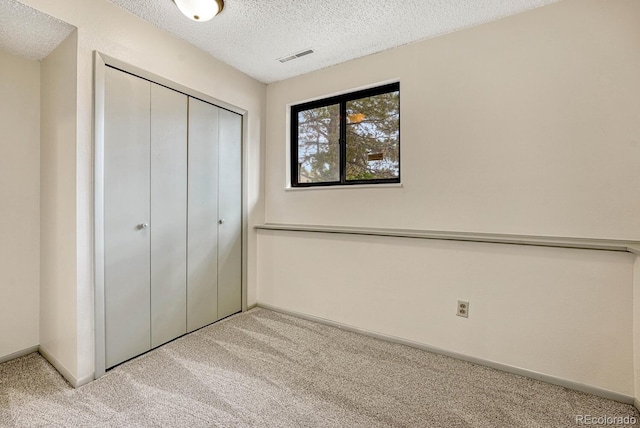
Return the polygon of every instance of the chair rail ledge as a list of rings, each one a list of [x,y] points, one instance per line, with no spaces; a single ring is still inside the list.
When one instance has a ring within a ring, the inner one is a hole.
[[[343,234],[408,238],[463,241],[470,242],[509,244],[596,250],[627,252],[640,256],[640,241],[591,238],[580,238],[545,236],[463,232],[424,230],[351,227],[337,226],[285,224],[266,223],[253,226],[257,230],[264,230],[298,232]]]

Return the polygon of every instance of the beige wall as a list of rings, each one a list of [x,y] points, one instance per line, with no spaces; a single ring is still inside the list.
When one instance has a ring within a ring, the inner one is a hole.
[[[40,117],[40,63],[28,60],[0,51],[0,270],[0,358],[37,346],[39,342],[38,326],[39,312],[39,245],[40,217],[39,213]]]
[[[258,301],[263,304],[325,319],[453,352],[623,394],[633,397],[632,296],[633,257],[629,253],[412,239],[268,231],[260,231],[260,244]],[[469,319],[455,316],[457,300],[469,301]]]
[[[491,23],[366,57],[268,86],[265,188],[265,218],[269,222],[601,238],[640,239],[640,119],[640,25],[640,1],[567,0]],[[629,396],[634,396],[632,333],[632,256],[618,253],[466,243],[452,244],[388,238],[351,238],[332,235],[259,232],[258,302],[317,316],[580,383]],[[391,80],[401,82],[402,187],[287,190],[288,130],[287,108],[290,104]],[[472,316],[466,321],[453,315],[457,299],[470,299]]]
[[[567,0],[515,16],[368,57],[268,86],[268,119],[266,165],[266,221],[281,223],[310,223],[578,237],[640,239],[640,171],[636,162],[640,157],[640,95],[639,2],[635,0]],[[288,150],[287,104],[394,79],[401,80],[401,118],[402,188],[285,191]]]
[[[77,32],[74,32],[53,51],[42,63],[41,85],[42,89],[41,111],[41,277],[40,346],[49,358],[55,359],[58,368],[66,374],[77,372],[78,364],[77,341],[77,299],[74,287],[77,267],[76,254],[76,166],[75,162],[77,131]]]
[[[74,331],[63,331],[76,344],[72,351],[77,355],[77,367],[70,361],[67,368],[75,379],[83,382],[93,376],[94,360],[92,227],[93,229],[92,110],[93,65],[92,52],[96,50],[130,64],[248,111],[247,134],[247,161],[245,165],[249,224],[263,223],[263,206],[261,188],[261,143],[263,135],[266,86],[245,75],[165,32],[104,0],[72,0],[61,2],[53,2],[46,0],[22,0],[25,4],[78,27],[77,92],[77,138],[74,154],[66,153],[63,162],[75,165],[75,224],[71,236],[75,242],[75,272],[72,281],[58,284],[68,296],[75,296],[75,301],[67,301],[68,310],[75,311],[76,324]],[[254,304],[256,297],[256,234],[251,228],[248,239],[248,304]]]

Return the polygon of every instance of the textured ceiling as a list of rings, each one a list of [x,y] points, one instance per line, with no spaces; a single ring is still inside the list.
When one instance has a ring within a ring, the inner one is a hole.
[[[31,60],[41,60],[45,58],[63,41],[67,38],[75,28],[70,25],[16,1],[12,0],[0,0],[0,49]]]
[[[207,52],[222,61],[265,83],[274,82],[398,46],[493,20],[552,3],[558,0],[282,0],[225,0],[225,8],[216,18],[204,23],[194,22],[183,16],[171,0],[108,0]],[[276,59],[312,48],[315,53],[282,64]]]

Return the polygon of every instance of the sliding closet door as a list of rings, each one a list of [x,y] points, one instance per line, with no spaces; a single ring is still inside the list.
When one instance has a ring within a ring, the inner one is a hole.
[[[217,249],[218,235],[218,114],[219,108],[193,98],[189,98],[188,191],[188,265],[187,288],[187,330],[192,331],[216,321],[218,317],[217,311],[218,269]]]
[[[155,347],[186,333],[187,198],[187,96],[159,85],[152,83],[151,88],[151,234],[151,346]]]
[[[220,178],[219,189],[219,215],[220,219],[218,233],[218,319],[222,318],[241,311],[241,242],[242,218],[241,211],[242,201],[241,197],[242,193],[241,175],[242,157],[241,143],[242,139],[242,123],[241,116],[220,108],[219,115],[219,174]]]
[[[105,81],[105,144],[104,167],[105,180],[104,201],[105,287],[105,323],[106,367],[108,368],[150,349],[150,308],[149,304],[150,288],[150,200],[149,196],[150,178],[150,83],[138,78],[107,67]]]

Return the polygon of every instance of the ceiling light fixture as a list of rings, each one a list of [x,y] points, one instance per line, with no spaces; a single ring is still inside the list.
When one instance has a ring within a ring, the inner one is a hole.
[[[208,21],[221,12],[224,6],[224,0],[173,0],[181,12],[188,18],[198,22],[203,22]]]

